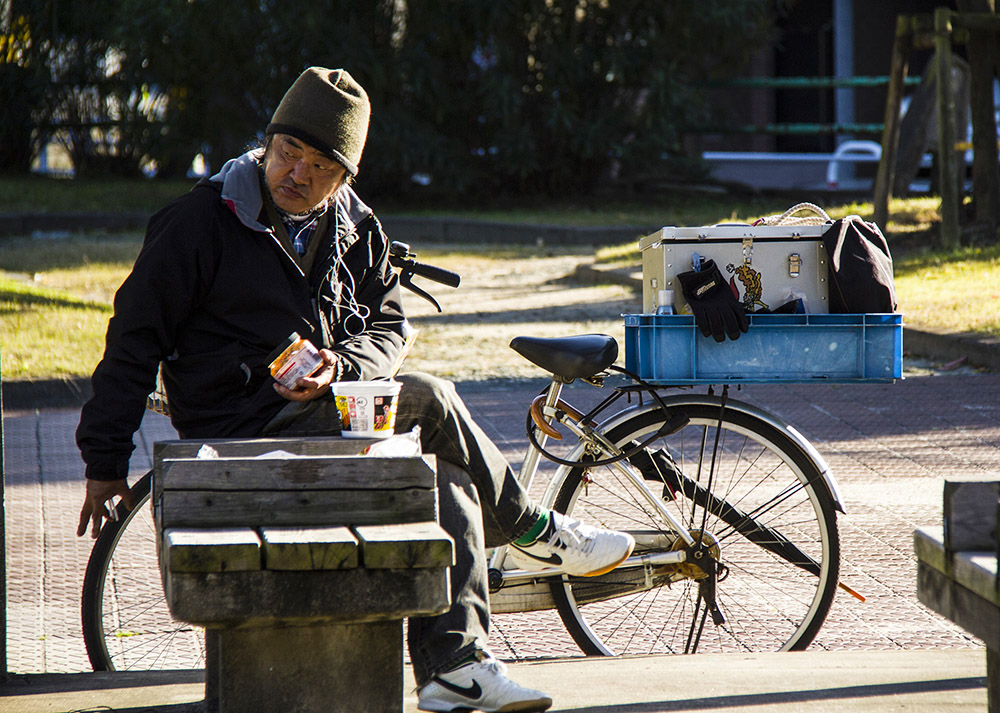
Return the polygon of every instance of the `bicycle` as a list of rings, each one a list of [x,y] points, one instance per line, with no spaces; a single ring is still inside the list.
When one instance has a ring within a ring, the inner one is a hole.
[[[836,517],[843,507],[838,488],[823,458],[795,429],[769,413],[729,397],[727,385],[718,393],[661,395],[660,390],[615,364],[618,343],[603,334],[551,339],[515,337],[511,348],[551,374],[550,382],[532,402],[525,423],[530,443],[517,476],[525,488],[531,487],[543,458],[557,464],[540,504],[585,521],[631,532],[637,541],[635,553],[610,573],[592,578],[569,577],[556,568],[528,571],[505,566],[506,547],[493,550],[489,565],[491,605],[495,613],[555,609],[576,644],[587,655],[795,650],[806,649],[822,626],[839,583],[839,542]],[[199,631],[170,619],[160,585],[148,497],[151,474],[144,475],[132,489],[138,506],[130,513],[119,503],[117,520],[105,523],[88,562],[83,594],[83,633],[94,670],[133,668],[196,668],[204,665],[204,643]],[[605,396],[594,405],[575,407],[562,398],[574,381],[599,387]],[[408,250],[397,249],[398,268],[439,280],[442,271],[414,262]],[[562,428],[574,438],[561,447]],[[623,377],[624,386],[608,383]]]

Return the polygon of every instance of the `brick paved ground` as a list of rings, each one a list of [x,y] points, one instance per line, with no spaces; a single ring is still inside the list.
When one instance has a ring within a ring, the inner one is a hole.
[[[943,478],[1000,479],[1000,374],[964,374],[916,375],[892,385],[748,387],[735,396],[756,403],[792,423],[820,449],[839,481],[848,512],[840,520],[844,580],[869,598],[865,605],[840,592],[814,646],[834,650],[856,649],[975,648],[980,644],[922,607],[916,600],[912,532],[915,527],[940,523]],[[8,668],[17,673],[89,671],[80,633],[79,594],[91,541],[73,536],[82,493],[81,464],[73,442],[78,410],[13,411],[4,415],[8,578]],[[474,413],[513,462],[518,463],[524,447],[524,409],[541,382],[466,382],[459,387]],[[578,653],[554,615],[497,615],[492,645],[501,657],[526,659]],[[166,420],[150,414],[139,434],[134,473],[146,471],[153,441],[175,437]]]

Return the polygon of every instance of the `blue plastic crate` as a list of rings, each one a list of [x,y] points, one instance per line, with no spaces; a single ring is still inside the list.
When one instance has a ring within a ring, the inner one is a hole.
[[[703,337],[691,315],[625,314],[625,366],[648,382],[656,384],[700,384],[783,382],[890,382],[902,376],[902,314],[837,314],[749,315],[750,329],[738,339],[718,343],[711,337]]]

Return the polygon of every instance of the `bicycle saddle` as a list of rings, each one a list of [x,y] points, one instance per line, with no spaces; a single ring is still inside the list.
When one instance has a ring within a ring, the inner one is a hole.
[[[557,338],[514,337],[509,346],[534,364],[553,374],[569,379],[587,378],[602,371],[615,362],[618,355],[618,345],[613,337],[599,334],[592,334]]]

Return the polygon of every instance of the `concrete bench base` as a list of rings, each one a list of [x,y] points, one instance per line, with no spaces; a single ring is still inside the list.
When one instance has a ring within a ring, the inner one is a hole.
[[[980,550],[958,551],[949,548],[948,534],[954,535],[960,520],[945,520],[953,526],[947,534],[944,527],[927,527],[917,529],[914,534],[914,548],[918,559],[917,582],[919,601],[933,611],[948,619],[985,643],[986,651],[988,712],[1000,713],[1000,579],[997,555],[993,552]],[[980,548],[991,543],[988,539],[972,543]]]
[[[1000,713],[1000,649],[997,644],[1000,639],[1000,608],[946,576],[936,569],[920,562],[918,566],[918,599],[925,606],[953,622],[986,643],[987,695],[989,713]]]
[[[208,650],[206,698],[208,711],[238,711],[242,713],[328,713],[332,711],[350,711],[354,713],[401,711],[403,706],[403,620],[354,624],[338,624],[277,628],[214,629],[207,632]]]

